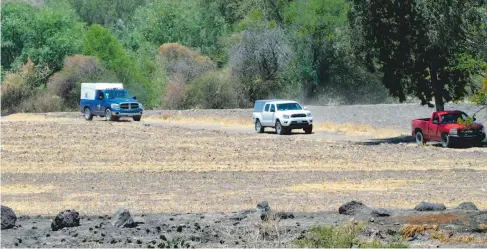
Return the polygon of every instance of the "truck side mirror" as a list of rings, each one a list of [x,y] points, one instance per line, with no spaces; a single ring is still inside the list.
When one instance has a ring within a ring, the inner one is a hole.
[[[302,108],[305,110],[309,109],[305,106],[305,107]]]
[[[133,96],[133,99],[136,100],[136,96]]]

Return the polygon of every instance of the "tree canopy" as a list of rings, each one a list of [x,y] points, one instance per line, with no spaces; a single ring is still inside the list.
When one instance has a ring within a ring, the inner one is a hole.
[[[415,101],[442,109],[445,102],[467,99],[482,99],[483,82],[486,75],[487,49],[487,3],[483,0],[286,0],[47,0],[37,2],[2,0],[1,74],[3,99],[10,99],[9,111],[33,110],[32,103],[45,97],[61,108],[73,109],[79,85],[83,80],[116,80],[122,82],[148,108],[215,108],[250,107],[254,100],[264,98],[293,98],[311,104],[331,104],[383,103]]]

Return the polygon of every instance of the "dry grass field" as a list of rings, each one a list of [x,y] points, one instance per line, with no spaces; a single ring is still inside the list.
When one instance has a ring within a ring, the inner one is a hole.
[[[89,123],[78,117],[64,117],[48,118],[42,115],[19,115],[1,118],[1,190],[2,204],[11,207],[19,214],[54,215],[64,208],[74,208],[84,214],[110,214],[119,207],[127,207],[137,213],[224,212],[242,210],[253,206],[261,200],[268,200],[276,210],[291,211],[331,211],[348,200],[357,199],[371,206],[394,208],[411,208],[421,201],[443,202],[450,207],[464,201],[471,201],[483,208],[487,205],[487,153],[481,150],[459,149],[444,149],[433,145],[422,147],[407,143],[369,143],[329,140],[322,132],[338,131],[351,135],[355,134],[381,138],[403,134],[393,128],[385,132],[367,125],[346,126],[323,122],[312,135],[297,134],[290,136],[252,133],[252,124],[240,122],[238,117],[233,121],[210,118],[180,118],[158,115],[149,116],[141,122],[105,122],[98,118]],[[210,122],[234,128],[238,123],[237,130],[213,129],[189,129],[188,124],[196,125]]]

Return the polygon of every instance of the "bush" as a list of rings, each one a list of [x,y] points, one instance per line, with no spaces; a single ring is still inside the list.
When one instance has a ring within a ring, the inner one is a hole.
[[[199,53],[177,43],[167,43],[160,46],[157,58],[158,66],[163,68],[166,73],[168,82],[164,94],[164,99],[162,100],[162,104],[165,108],[176,109],[186,108],[188,105],[188,95],[188,84],[208,72],[216,70],[216,65],[209,57],[203,56]],[[194,86],[192,91],[195,98],[199,98],[200,94]]]
[[[70,109],[78,108],[80,93],[81,82],[109,82],[118,81],[114,74],[105,69],[101,64],[98,58],[93,56],[70,56],[65,58],[63,69],[49,78],[47,85],[47,89],[52,95],[56,95],[60,97],[64,103],[65,106]]]
[[[216,109],[235,108],[239,106],[238,94],[228,75],[223,73],[210,72],[194,80],[188,87],[188,105],[193,108]]]
[[[52,94],[46,91],[38,90],[32,95],[28,98],[23,101],[22,102],[16,112],[50,112],[63,111],[64,107],[62,99],[58,96]]]
[[[176,76],[168,82],[165,92],[165,94],[164,98],[162,102],[162,106],[169,109],[185,109],[186,107],[186,83],[180,78]]]
[[[5,75],[5,79],[2,85],[1,91],[2,95],[1,101],[2,109],[2,114],[7,114],[15,112],[19,110],[19,106],[21,102],[33,95],[35,88],[41,85],[45,78],[51,72],[46,68],[40,67],[36,67],[28,57],[27,63],[22,66],[18,72],[14,73],[8,73]]]

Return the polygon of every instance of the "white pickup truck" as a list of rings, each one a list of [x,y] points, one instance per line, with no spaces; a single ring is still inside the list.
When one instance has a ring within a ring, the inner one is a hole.
[[[255,103],[252,117],[256,132],[260,133],[264,132],[265,127],[270,127],[275,128],[276,133],[280,135],[286,134],[290,134],[292,129],[303,129],[306,134],[311,134],[313,127],[313,119],[310,111],[305,110],[298,102],[289,100],[257,100]]]

